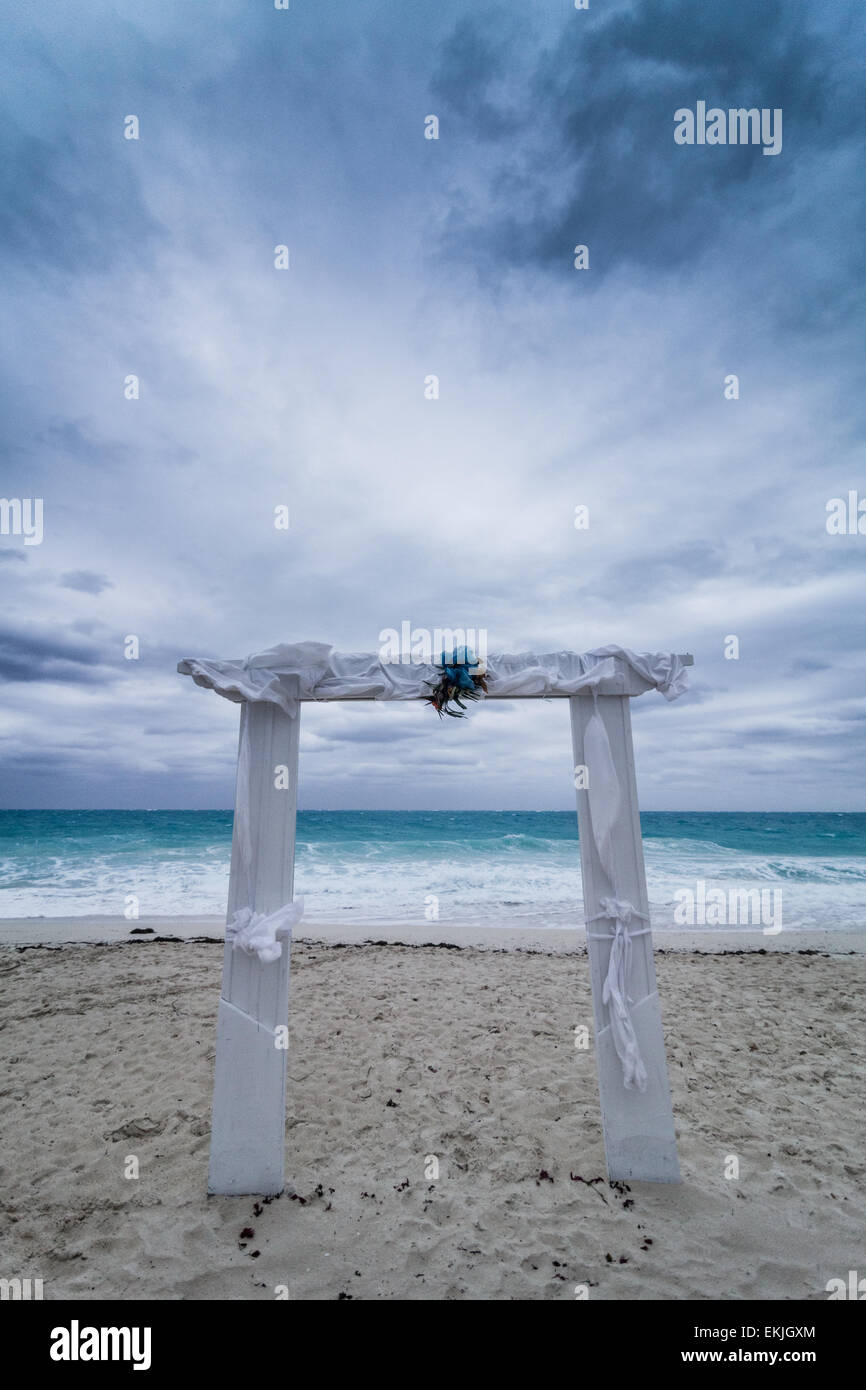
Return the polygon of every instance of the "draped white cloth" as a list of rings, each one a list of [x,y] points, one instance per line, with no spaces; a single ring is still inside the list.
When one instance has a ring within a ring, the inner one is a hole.
[[[268,915],[256,913],[249,906],[236,911],[226,930],[226,938],[234,948],[257,957],[262,963],[269,964],[279,959],[282,952],[282,941],[291,938],[291,928],[302,919],[304,904],[304,898],[299,898],[281,907],[275,912]]]
[[[631,924],[634,919],[649,920],[628,902],[604,896],[601,900],[602,910],[591,921],[606,919],[614,922],[614,934],[586,932],[589,937],[612,941],[607,973],[602,990],[602,1001],[607,1007],[613,1042],[622,1067],[624,1087],[646,1092],[648,1079],[631,1016],[629,985],[631,966],[631,944],[633,936],[650,933],[649,925],[633,930]]]
[[[623,1069],[623,1079],[626,1089],[647,1090],[647,1075],[631,1016],[629,986],[631,971],[631,936],[646,933],[650,927],[632,928],[632,920],[645,918],[629,901],[620,899],[616,893],[617,867],[612,848],[612,839],[621,804],[620,788],[607,732],[596,702],[594,711],[588,722],[584,737],[584,755],[589,775],[587,790],[593,836],[602,866],[609,881],[614,887],[614,896],[601,898],[601,913],[591,920],[608,919],[614,923],[613,935],[588,932],[594,938],[612,940],[608,968],[603,988],[602,1002],[607,1005],[613,1043]]]
[[[412,700],[429,693],[429,687],[440,679],[442,672],[436,665],[382,662],[376,654],[339,653],[330,646],[316,641],[277,646],[242,660],[185,659],[178,663],[178,671],[232,701],[271,701],[295,718],[299,700],[326,700],[364,698],[388,700]],[[670,700],[676,699],[688,686],[686,670],[676,653],[638,654],[613,644],[581,654],[565,651],[543,654],[491,654],[486,661],[489,693],[498,697],[571,695],[614,676],[614,658],[619,658]],[[299,677],[298,696],[287,690],[282,677]]]

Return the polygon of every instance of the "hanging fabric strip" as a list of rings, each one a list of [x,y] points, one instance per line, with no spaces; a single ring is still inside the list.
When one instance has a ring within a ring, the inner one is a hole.
[[[291,938],[291,928],[301,920],[303,914],[304,900],[299,898],[283,906],[270,915],[255,913],[248,906],[237,911],[226,928],[226,940],[230,942],[233,948],[255,956],[263,963],[272,963],[279,959],[282,953],[282,940]]]
[[[602,866],[611,885],[615,882],[615,869],[612,847],[612,834],[619,815],[621,801],[620,788],[607,731],[599,710],[597,692],[593,690],[594,711],[587,724],[584,739],[584,756],[589,775],[587,791],[589,800],[593,836]]]
[[[613,937],[601,937],[612,941],[607,974],[603,988],[602,1001],[607,1007],[614,1046],[622,1064],[624,1085],[628,1089],[646,1090],[647,1077],[630,1014],[629,986],[631,961],[631,935],[646,934],[648,927],[632,933],[629,929],[633,917],[649,920],[628,902],[614,896],[600,898],[602,911],[590,920],[605,918],[616,921]],[[621,791],[606,726],[599,709],[599,697],[593,687],[594,710],[586,726],[584,738],[584,756],[589,775],[587,788],[593,837],[602,867],[609,882],[616,893],[616,867],[612,836],[621,810]],[[587,932],[588,936],[599,939],[598,934]]]
[[[586,932],[593,939],[612,941],[608,969],[603,988],[602,1001],[608,1008],[612,1039],[623,1069],[623,1079],[626,1090],[635,1088],[644,1093],[647,1088],[647,1076],[630,1013],[628,988],[630,973],[632,936],[649,934],[649,926],[633,930],[630,925],[633,919],[649,920],[645,914],[639,912],[629,902],[607,897],[601,899],[602,911],[589,920],[609,919],[615,922],[614,934]]]
[[[251,755],[249,725],[249,709],[244,707],[241,712],[241,727],[237,774],[234,823],[237,831],[238,846],[244,873],[244,889],[248,895],[251,888],[252,856],[252,845],[250,819],[250,801]]]
[[[254,778],[251,724],[252,706],[247,702],[241,712],[234,823],[234,837],[237,850],[237,883],[233,902],[246,901],[246,906],[236,909],[226,928],[226,939],[233,948],[255,956],[264,964],[278,960],[282,953],[281,940],[291,936],[291,926],[300,921],[303,911],[303,898],[290,901],[269,915],[255,911],[256,894],[256,847],[253,843],[252,824],[252,805],[254,788],[259,782]],[[297,687],[297,679],[293,677],[286,681],[286,696],[293,697]],[[260,729],[260,735],[267,742],[267,729]]]

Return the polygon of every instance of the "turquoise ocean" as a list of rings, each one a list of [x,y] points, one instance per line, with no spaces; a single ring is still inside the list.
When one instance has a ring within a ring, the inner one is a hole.
[[[441,923],[563,927],[583,923],[576,815],[572,812],[466,811],[300,811],[298,818],[295,894],[305,896],[305,921],[423,923],[437,916]],[[95,914],[123,916],[128,894],[137,897],[140,915],[225,915],[232,827],[231,811],[65,811],[0,811],[0,918],[67,917]],[[866,924],[866,813],[644,813],[641,818],[653,925],[674,928],[678,889],[777,889],[785,929],[861,927]]]

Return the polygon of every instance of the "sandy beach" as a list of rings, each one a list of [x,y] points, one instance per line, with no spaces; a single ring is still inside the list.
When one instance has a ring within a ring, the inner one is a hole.
[[[573,1027],[592,1020],[587,962],[579,933],[486,932],[475,944],[399,945],[337,941],[338,929],[294,943],[286,1139],[291,1188],[273,1201],[205,1196],[216,1017],[222,954],[219,944],[140,937],[133,943],[0,949],[3,1273],[43,1279],[45,1298],[264,1299],[573,1299],[578,1284],[594,1299],[826,1299],[826,1281],[864,1267],[863,1059],[866,968],[862,935],[827,933],[661,939],[656,957],[684,1183],[612,1188],[606,1181],[593,1050],[575,1050]]]

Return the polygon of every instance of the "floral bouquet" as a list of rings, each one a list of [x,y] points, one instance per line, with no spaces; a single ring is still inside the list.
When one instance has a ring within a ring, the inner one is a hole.
[[[443,713],[453,717],[463,717],[466,707],[463,700],[477,701],[487,690],[485,663],[476,658],[470,648],[459,647],[449,654],[442,653],[440,661],[435,664],[443,669],[443,675],[437,683],[425,682],[432,690],[432,694],[423,698],[434,707],[441,718]],[[451,708],[452,703],[459,708]]]

